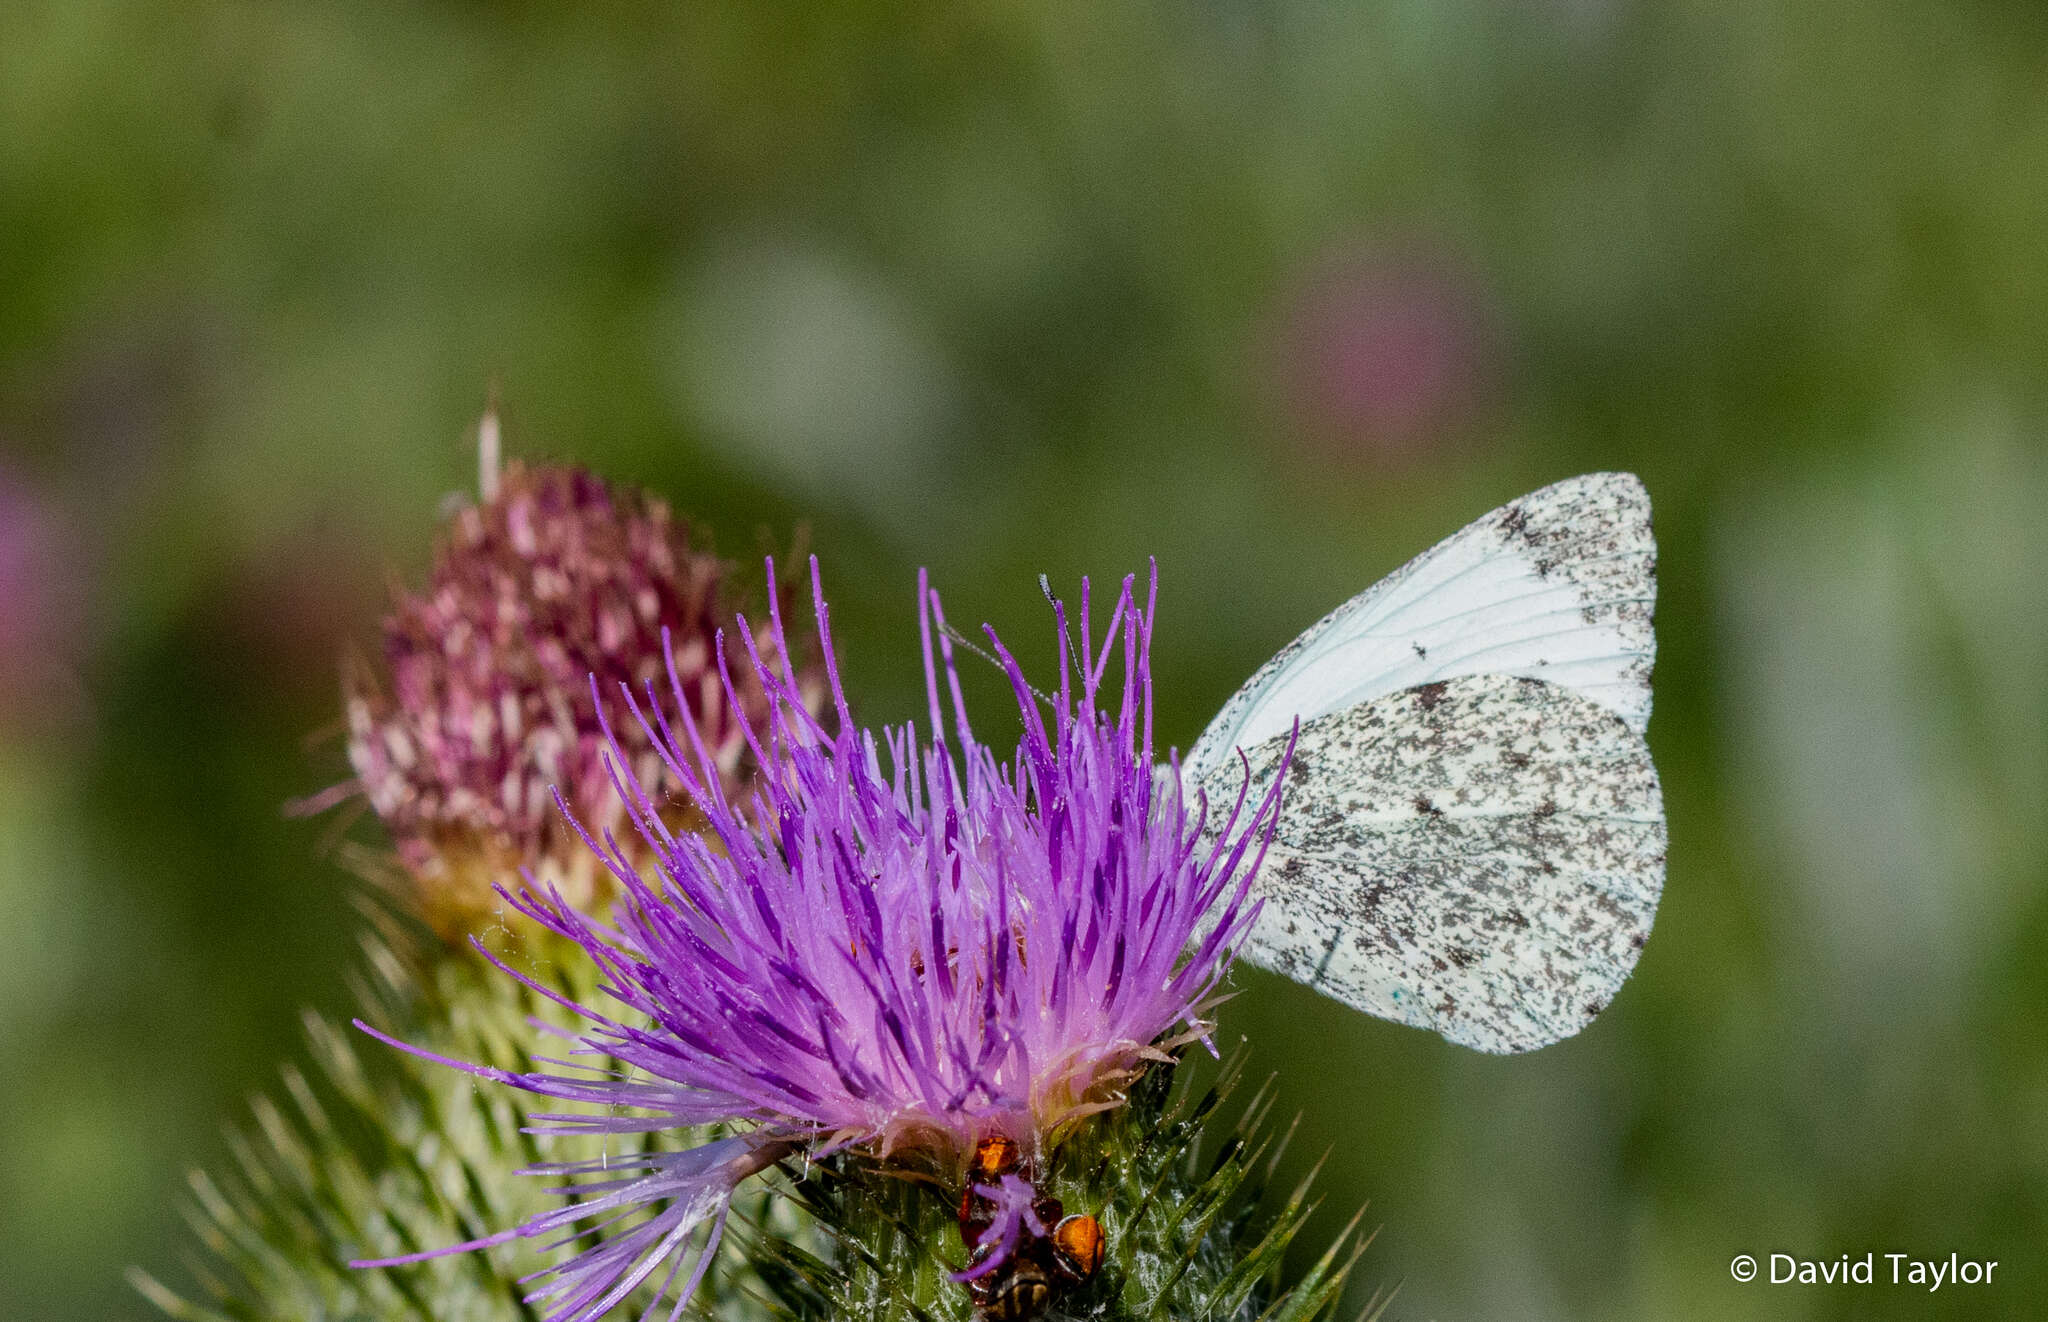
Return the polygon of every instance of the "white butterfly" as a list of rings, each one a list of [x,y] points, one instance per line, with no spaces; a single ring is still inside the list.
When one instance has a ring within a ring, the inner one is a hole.
[[[1301,724],[1276,835],[1255,883],[1265,904],[1242,954],[1359,1009],[1492,1053],[1530,1050],[1576,1033],[1609,1003],[1631,971],[1652,926],[1665,872],[1666,831],[1660,789],[1643,732],[1649,718],[1656,560],[1646,491],[1631,474],[1593,474],[1554,484],[1484,516],[1334,611],[1277,654],[1228,702],[1186,756],[1183,775],[1215,804],[1234,801],[1249,759],[1254,797],[1270,784],[1296,718]]]

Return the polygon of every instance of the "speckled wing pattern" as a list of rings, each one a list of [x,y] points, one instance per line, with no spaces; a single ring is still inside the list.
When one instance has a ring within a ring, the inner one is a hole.
[[[1601,473],[1572,478],[1539,490],[1482,517],[1331,612],[1275,655],[1228,701],[1190,751],[1185,763],[1197,776],[1233,760],[1231,752],[1288,731],[1297,715],[1305,721],[1408,687],[1473,674],[1520,674],[1565,686],[1618,713],[1638,734],[1648,726],[1654,645],[1655,551],[1647,493],[1632,473]]]
[[[1658,783],[1646,743],[1612,712],[1557,685],[1511,676],[1481,675],[1436,682],[1353,706],[1303,724],[1288,774],[1284,811],[1258,876],[1264,905],[1243,950],[1244,957],[1376,1015],[1437,1032],[1455,1042],[1494,1053],[1529,1050],[1577,1032],[1611,1000],[1633,967],[1653,922],[1664,871],[1665,827]],[[1271,783],[1287,741],[1284,735],[1248,750],[1254,796]],[[1218,771],[1203,786],[1212,801],[1233,799],[1243,778]]]
[[[1666,840],[1660,788],[1642,732],[1648,718],[1655,555],[1645,492],[1632,475],[1599,473],[1550,486],[1482,518],[1322,620],[1260,670],[1220,713],[1184,762],[1184,774],[1217,805],[1236,800],[1248,761],[1254,795],[1272,781],[1296,718],[1302,722],[1277,833],[1259,873],[1260,912],[1242,956],[1364,1010],[1487,1052],[1526,1051],[1576,1033],[1608,1004],[1634,967],[1661,898]]]

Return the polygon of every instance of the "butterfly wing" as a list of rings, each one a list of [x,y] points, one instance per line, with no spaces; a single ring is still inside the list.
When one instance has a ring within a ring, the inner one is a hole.
[[[1283,812],[1257,878],[1264,904],[1242,950],[1243,956],[1374,1015],[1433,1030],[1455,1042],[1493,1053],[1529,1050],[1576,1033],[1609,1002],[1628,976],[1649,933],[1663,884],[1666,834],[1658,781],[1644,739],[1614,711],[1558,685],[1513,676],[1479,675],[1437,682],[1367,701],[1304,723],[1287,774]],[[1271,784],[1286,744],[1285,735],[1246,750],[1254,797]],[[1243,762],[1198,781],[1212,805],[1231,803],[1244,783]]]
[[[1275,655],[1225,706],[1192,748],[1184,764],[1197,775],[1236,764],[1232,752],[1288,732],[1297,716],[1305,722],[1408,687],[1475,674],[1523,675],[1561,685],[1618,714],[1637,733],[1648,725],[1654,644],[1655,552],[1647,493],[1631,473],[1602,473],[1569,479],[1532,493],[1477,520],[1332,612]]]

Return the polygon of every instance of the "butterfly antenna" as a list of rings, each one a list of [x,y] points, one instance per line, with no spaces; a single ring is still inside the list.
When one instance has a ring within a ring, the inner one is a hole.
[[[991,654],[976,644],[949,622],[941,624],[942,632],[955,644],[962,647],[997,669],[1002,670],[1001,663]],[[1026,687],[1039,702],[1050,710],[1054,707],[1053,700],[1037,688],[1026,681]]]
[[[1063,617],[1060,612],[1061,602],[1052,589],[1047,575],[1042,573],[1038,577],[1042,594],[1055,611],[1056,618],[1060,619],[1063,635],[1062,642],[1069,657],[1077,655],[1072,636],[1071,622]],[[1085,656],[1082,661],[1085,667]]]

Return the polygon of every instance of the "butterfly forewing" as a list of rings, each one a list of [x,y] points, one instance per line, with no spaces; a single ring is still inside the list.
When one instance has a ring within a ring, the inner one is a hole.
[[[1243,950],[1245,957],[1375,1015],[1433,1030],[1455,1042],[1495,1053],[1532,1049],[1577,1032],[1610,1001],[1633,967],[1651,927],[1665,875],[1665,830],[1659,786],[1645,743],[1632,725],[1608,707],[1559,685],[1508,675],[1477,675],[1432,682],[1304,721],[1289,771],[1278,829],[1258,875],[1264,906]],[[1247,749],[1254,797],[1272,781],[1286,743],[1284,735]],[[1232,759],[1199,782],[1212,804],[1232,802],[1243,785],[1243,764]]]
[[[1190,751],[1186,764],[1197,776],[1234,764],[1233,751],[1286,733],[1296,718],[1309,721],[1409,687],[1476,674],[1522,675],[1561,685],[1618,714],[1638,734],[1648,725],[1654,641],[1655,553],[1647,494],[1633,474],[1605,473],[1578,477],[1541,489],[1486,515],[1338,608],[1279,652],[1229,701]]]

